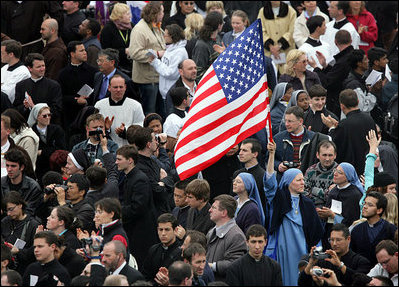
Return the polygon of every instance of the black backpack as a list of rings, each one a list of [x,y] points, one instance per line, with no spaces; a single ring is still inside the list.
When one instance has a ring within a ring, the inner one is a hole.
[[[388,106],[386,114],[384,118],[384,129],[387,134],[393,138],[397,140],[398,138],[398,93],[396,93],[391,99],[388,104]]]

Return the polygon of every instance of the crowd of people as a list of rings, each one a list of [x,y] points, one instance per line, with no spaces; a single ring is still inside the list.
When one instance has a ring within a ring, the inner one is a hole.
[[[204,1],[146,1],[137,23],[132,22],[134,8],[122,1],[96,1],[96,14],[88,1],[1,1],[1,286],[203,286],[398,286],[398,79],[397,2],[384,1]],[[265,73],[267,80],[271,124],[234,146],[218,161],[190,178],[181,180],[175,166],[174,151],[200,80],[212,64],[254,21],[261,21],[263,36]]]

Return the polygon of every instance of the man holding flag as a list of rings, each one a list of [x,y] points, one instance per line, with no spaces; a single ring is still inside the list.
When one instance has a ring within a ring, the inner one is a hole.
[[[269,112],[269,99],[267,95],[267,85],[263,52],[263,45],[261,23],[258,19],[238,37],[218,58],[211,66],[200,81],[188,115],[175,149],[175,158],[176,168],[181,180],[188,178],[216,162],[235,145],[265,127],[270,117]]]

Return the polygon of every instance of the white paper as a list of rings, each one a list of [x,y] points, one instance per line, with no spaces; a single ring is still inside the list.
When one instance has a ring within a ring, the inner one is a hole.
[[[385,73],[385,77],[389,80],[387,81],[392,81],[391,74],[391,70],[389,69],[388,64],[386,64]]]
[[[342,212],[342,203],[343,202],[332,199],[331,209],[330,207],[330,209],[336,214],[341,214]]]
[[[371,73],[369,75],[366,80],[366,85],[368,85],[373,86],[376,82],[380,80],[382,76],[382,73],[377,71],[373,69]]]
[[[281,64],[285,64],[286,62],[286,55],[285,53],[281,53],[279,54],[280,58],[281,59],[277,59],[273,56],[275,55],[271,55],[271,58],[276,65]]]
[[[86,84],[84,85],[83,85],[81,89],[77,92],[78,95],[83,96],[88,96],[95,90],[91,88],[91,87]]]
[[[20,250],[24,248],[26,244],[26,242],[18,238],[15,242],[14,246],[18,249]]]
[[[147,55],[148,57],[152,55],[153,56],[156,58],[158,58],[157,54],[153,49],[149,49],[147,53]]]
[[[30,286],[35,286],[37,284],[38,280],[39,277],[35,275],[30,275]]]

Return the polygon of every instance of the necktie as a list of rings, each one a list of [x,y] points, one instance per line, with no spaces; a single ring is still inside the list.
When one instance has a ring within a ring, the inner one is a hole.
[[[107,92],[108,84],[108,77],[106,76],[104,76],[99,95],[99,100],[103,99],[104,98],[105,98]]]

